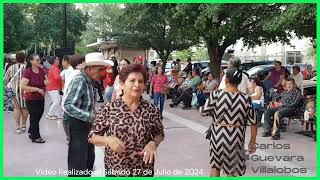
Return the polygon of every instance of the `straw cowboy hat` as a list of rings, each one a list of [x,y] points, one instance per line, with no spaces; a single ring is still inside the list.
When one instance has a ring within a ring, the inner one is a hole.
[[[109,65],[113,66],[114,65],[113,61],[109,60],[105,60],[103,54],[99,52],[92,52],[94,53],[90,53],[85,56],[85,61],[83,65],[84,67],[89,66],[95,66],[100,65],[104,66]]]

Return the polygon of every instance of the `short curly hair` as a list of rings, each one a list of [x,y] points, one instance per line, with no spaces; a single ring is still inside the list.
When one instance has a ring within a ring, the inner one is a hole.
[[[132,73],[141,73],[143,77],[144,81],[145,84],[147,80],[147,75],[146,70],[144,66],[140,64],[130,64],[124,68],[120,71],[119,78],[122,83],[123,83],[127,80],[128,76]]]

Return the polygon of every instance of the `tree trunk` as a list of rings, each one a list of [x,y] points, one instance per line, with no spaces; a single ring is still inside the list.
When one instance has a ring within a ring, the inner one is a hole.
[[[214,45],[217,44],[212,42],[213,41],[208,41],[207,44],[208,53],[210,61],[210,71],[216,79],[220,81],[220,77],[221,63],[222,57],[224,53],[226,48],[224,47]]]
[[[161,51],[157,51],[157,52],[159,56],[162,61],[163,64],[162,67],[165,71],[165,69],[166,65],[168,57],[169,57],[170,53],[165,53],[165,51],[163,50],[159,50]]]

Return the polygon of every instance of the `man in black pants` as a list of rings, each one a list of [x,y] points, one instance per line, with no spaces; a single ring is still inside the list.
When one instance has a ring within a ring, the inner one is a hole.
[[[94,89],[93,82],[101,79],[105,70],[105,65],[109,65],[113,66],[113,62],[109,60],[104,60],[102,53],[90,53],[85,56],[84,70],[81,70],[81,73],[77,74],[70,83],[66,93],[66,98],[64,104],[65,113],[67,121],[69,121],[69,126],[70,136],[68,154],[68,176],[91,176],[92,171],[95,158],[94,145],[88,142],[88,136],[92,126],[92,123],[95,118],[95,106]]]

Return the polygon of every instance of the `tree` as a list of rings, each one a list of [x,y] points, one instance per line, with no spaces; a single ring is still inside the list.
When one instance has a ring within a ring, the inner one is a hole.
[[[277,16],[276,16],[270,21],[266,24],[267,27],[274,30],[277,29],[286,29],[287,31],[291,31],[295,33],[295,35],[299,38],[306,37],[310,37],[311,39],[312,44],[315,48],[316,44],[316,4],[309,3],[307,4],[290,4],[283,6],[283,12]]]
[[[192,33],[196,33],[203,38],[206,44],[210,61],[210,69],[214,76],[219,77],[220,73],[221,60],[224,53],[229,46],[234,44],[241,39],[244,43],[245,46],[252,47],[264,43],[277,42],[288,43],[291,36],[289,32],[282,28],[267,28],[264,24],[267,22],[271,21],[272,18],[281,14],[284,4],[179,4],[176,8],[176,12],[175,17],[179,18],[181,27],[182,25],[187,29],[193,31]]]
[[[50,44],[53,48],[58,47],[62,47],[63,45],[64,31],[63,26],[64,28],[64,21],[63,4],[36,4],[31,7],[32,11],[32,16],[34,20],[34,24],[35,30],[34,38],[38,41],[44,43],[47,48]],[[88,15],[84,14],[81,10],[77,9],[74,4],[67,4],[67,37],[68,41],[73,42],[78,42],[82,33],[86,28],[85,24],[87,23]]]
[[[114,39],[119,43],[127,46],[147,48],[151,48],[156,51],[165,66],[169,56],[173,51],[178,50],[184,50],[197,43],[199,38],[190,33],[185,27],[180,25],[179,19],[173,17],[175,10],[176,4],[127,4],[123,10],[123,11],[117,20],[117,30],[110,34],[109,36]]]
[[[109,37],[105,35],[108,34],[112,32],[117,26],[115,25],[115,21],[120,14],[121,9],[119,5],[120,4],[81,4],[81,10],[86,14],[88,14],[88,19],[86,25],[86,29],[83,33],[81,37],[81,41],[79,41],[76,45],[76,52],[81,54],[85,54],[93,51],[93,49],[89,48],[86,47],[86,45],[97,42],[97,38],[104,39],[105,41],[109,40]]]
[[[30,20],[25,16],[24,9],[23,5],[19,4],[5,4],[4,7],[4,52],[7,53],[25,49],[30,46],[31,42],[29,38],[30,37],[32,36],[32,26]]]
[[[198,48],[194,54],[194,59],[197,60],[201,60],[199,61],[203,60],[207,60],[209,59],[208,54],[207,48],[199,48],[199,50]]]
[[[192,57],[193,54],[191,50],[189,49],[185,49],[187,50],[177,51],[176,53],[176,57],[179,59],[183,61],[190,57]]]

